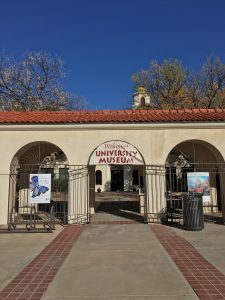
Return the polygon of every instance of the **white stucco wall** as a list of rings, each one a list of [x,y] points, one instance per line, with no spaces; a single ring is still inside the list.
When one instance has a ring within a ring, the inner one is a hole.
[[[164,164],[168,154],[175,146],[183,141],[195,139],[204,141],[214,145],[225,159],[225,123],[197,124],[178,124],[114,124],[60,125],[0,125],[0,181],[1,197],[0,224],[5,224],[7,220],[9,178],[8,178],[11,161],[18,150],[28,143],[39,141],[44,141],[52,143],[58,146],[66,155],[70,165],[86,165],[93,150],[102,143],[112,140],[121,140],[129,143],[133,145],[139,150],[143,157],[146,164]]]

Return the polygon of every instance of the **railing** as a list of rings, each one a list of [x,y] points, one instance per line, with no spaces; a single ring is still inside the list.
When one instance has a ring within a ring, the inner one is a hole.
[[[8,231],[16,231],[26,230],[29,232],[33,231],[38,231],[53,232],[51,231],[55,229],[55,209],[52,205],[50,212],[51,213],[47,213],[42,211],[36,211],[36,207],[34,206],[22,206],[15,208],[17,207],[13,206],[10,212],[8,224]]]
[[[167,212],[168,222],[172,222],[171,223],[175,222],[179,222],[181,221],[183,217],[182,200],[182,193],[171,193],[167,199]]]
[[[220,211],[219,210],[217,205],[204,205],[203,203],[203,210],[204,216],[204,220],[210,222],[223,223],[223,221],[222,212]]]
[[[168,196],[167,201],[167,212],[168,222],[178,222],[180,223],[183,218],[183,206],[182,197],[183,193],[178,192],[176,193],[172,193]],[[217,223],[223,222],[222,213],[223,212],[219,211],[218,205],[208,204],[203,203],[203,209],[204,221],[219,222]]]

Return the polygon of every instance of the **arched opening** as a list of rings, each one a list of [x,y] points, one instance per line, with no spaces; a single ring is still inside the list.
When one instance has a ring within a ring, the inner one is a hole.
[[[37,214],[35,218],[42,218],[40,213],[38,217],[38,212],[42,212],[43,218],[51,212],[52,208],[54,208],[56,218],[66,223],[66,220],[68,213],[68,161],[64,152],[57,146],[51,143],[42,141],[37,141],[26,145],[17,151],[11,162],[10,171],[9,209],[9,218],[18,220],[25,225],[31,217],[30,212],[34,209]]]
[[[114,214],[115,220],[130,219],[138,219],[142,221],[143,217],[140,213],[140,198],[139,193],[141,181],[143,185],[144,162],[143,158],[139,151],[132,145],[126,142],[117,140],[113,140],[104,143],[100,145],[94,150],[90,156],[88,164],[91,171],[90,182],[90,210],[93,215],[91,221],[101,219],[110,215],[110,220]],[[98,216],[94,212],[101,212]],[[95,174],[95,180],[93,179]]]
[[[146,105],[145,97],[141,97],[141,101],[140,102],[142,103],[140,103],[142,107]]]
[[[96,170],[95,175],[96,179],[95,182],[96,180],[95,184],[98,185],[102,185],[102,171],[98,170]]]
[[[169,205],[175,208],[182,208],[182,204],[181,197],[183,193],[190,192],[197,192],[202,194],[204,214],[205,214],[205,219],[211,219],[222,216],[223,197],[222,199],[221,187],[224,186],[224,159],[218,150],[213,145],[201,140],[187,140],[175,146],[168,155],[166,162],[166,181]]]

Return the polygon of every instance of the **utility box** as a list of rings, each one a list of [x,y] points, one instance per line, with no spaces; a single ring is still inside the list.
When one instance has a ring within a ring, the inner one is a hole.
[[[184,194],[183,195],[183,225],[185,229],[194,231],[201,230],[204,228],[203,204],[202,195],[203,194],[193,193],[186,193]]]

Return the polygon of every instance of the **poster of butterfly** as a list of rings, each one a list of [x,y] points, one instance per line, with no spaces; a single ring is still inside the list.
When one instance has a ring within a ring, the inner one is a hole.
[[[29,202],[32,203],[50,203],[51,195],[51,174],[30,174],[29,189]]]

